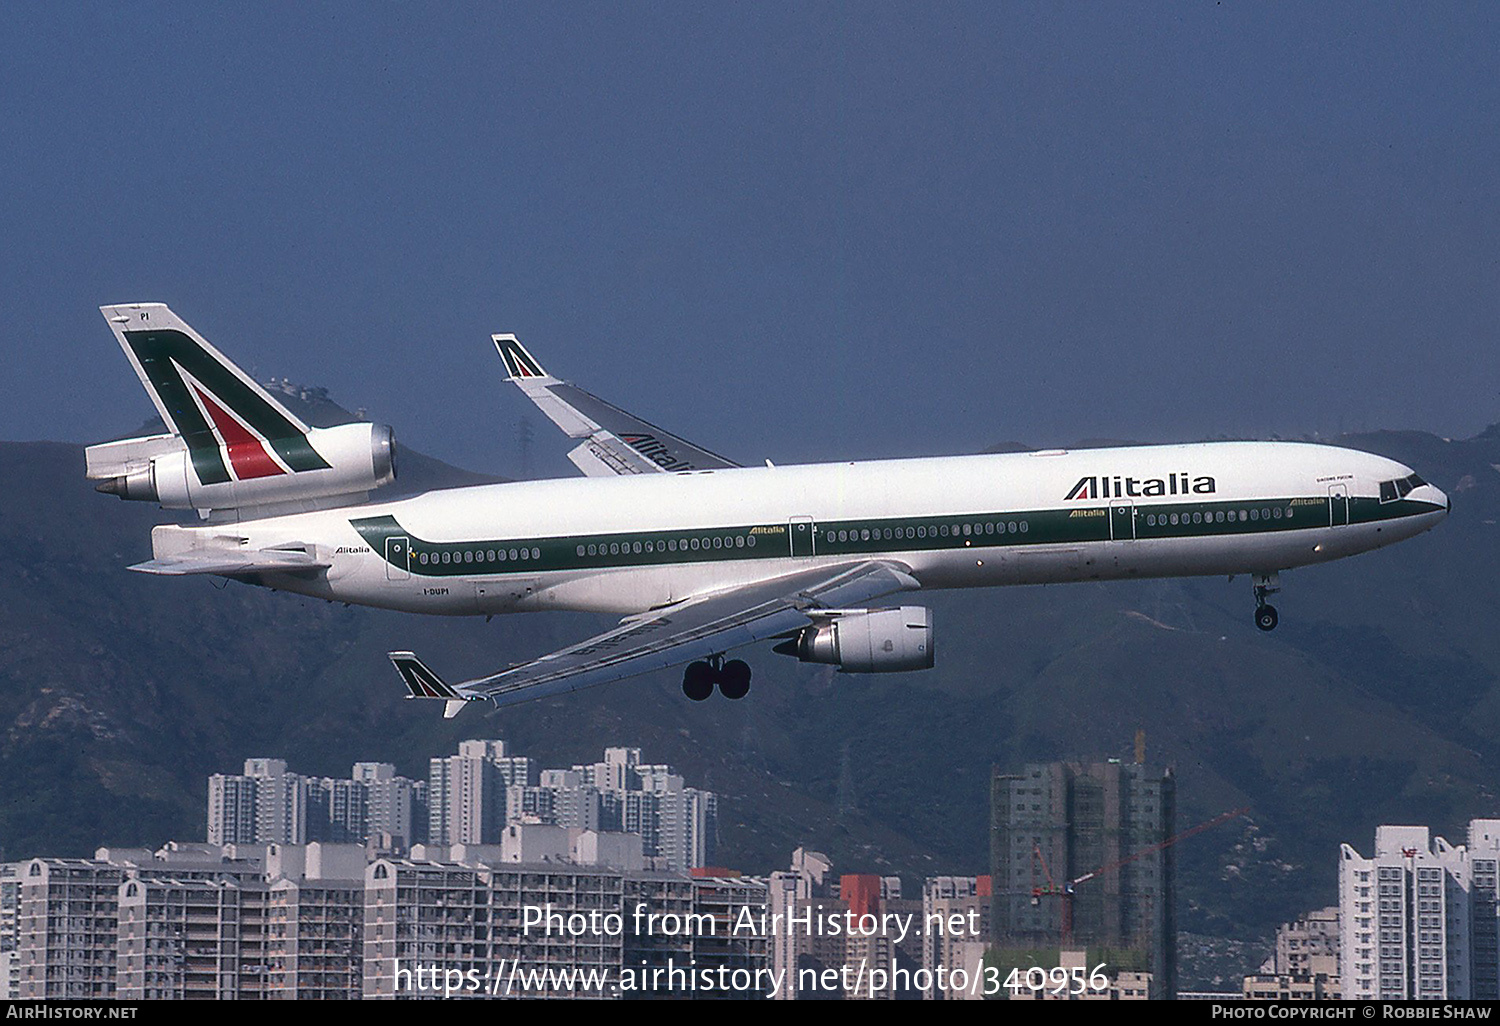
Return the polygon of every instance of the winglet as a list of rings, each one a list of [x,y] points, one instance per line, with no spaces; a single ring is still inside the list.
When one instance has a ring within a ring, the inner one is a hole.
[[[445,719],[450,719],[457,715],[469,701],[480,700],[478,696],[462,696],[428,668],[414,653],[407,651],[388,652],[388,655],[410,692],[406,699],[437,699],[445,702],[443,715]]]
[[[508,380],[544,378],[550,377],[514,334],[494,334],[492,340],[507,370]]]

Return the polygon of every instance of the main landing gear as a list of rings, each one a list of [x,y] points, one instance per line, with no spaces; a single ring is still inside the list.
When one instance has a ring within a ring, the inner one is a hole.
[[[715,685],[726,699],[737,700],[743,698],[749,691],[752,672],[748,664],[738,659],[725,661],[722,655],[716,655],[705,661],[701,660],[690,663],[685,669],[682,684],[683,693],[692,701],[704,701],[712,695]]]
[[[1256,601],[1255,620],[1256,626],[1263,631],[1271,631],[1278,625],[1279,619],[1276,608],[1266,601],[1267,596],[1280,590],[1278,573],[1253,574],[1254,593]]]

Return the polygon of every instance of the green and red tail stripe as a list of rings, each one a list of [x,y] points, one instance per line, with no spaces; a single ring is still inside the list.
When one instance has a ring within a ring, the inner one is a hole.
[[[200,483],[211,484],[328,468],[329,464],[312,447],[307,438],[309,428],[207,344],[176,327],[129,328],[119,333],[169,429],[184,440]]]

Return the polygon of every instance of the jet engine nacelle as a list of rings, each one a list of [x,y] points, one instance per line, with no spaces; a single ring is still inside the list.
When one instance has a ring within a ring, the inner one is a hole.
[[[297,470],[265,455],[247,472],[226,447],[208,448],[208,459],[189,450],[179,438],[168,434],[89,447],[89,477],[101,480],[96,489],[127,500],[156,501],[164,508],[209,510],[241,508],[365,493],[396,479],[394,433],[389,426],[364,423],[350,423],[327,428],[311,428],[304,438],[323,466]],[[199,461],[229,479],[204,483],[197,467]]]
[[[841,614],[803,629],[795,638],[776,647],[777,652],[794,655],[802,662],[838,665],[843,672],[860,673],[914,671],[934,667],[935,649],[931,611],[924,607],[904,606],[894,609],[859,611]]]

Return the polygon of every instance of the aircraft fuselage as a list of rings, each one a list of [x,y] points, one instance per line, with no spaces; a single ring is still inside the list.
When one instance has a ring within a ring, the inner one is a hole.
[[[202,527],[159,527],[152,537],[157,558],[221,546],[229,536],[255,550],[300,543],[330,566],[314,573],[266,573],[252,579],[270,587],[343,602],[422,613],[469,615],[557,609],[629,614],[817,565],[886,558],[907,568],[925,590],[1112,579],[1275,572],[1372,550],[1427,530],[1447,515],[1448,498],[1399,463],[1373,454],[1325,445],[1277,442],[1225,442],[732,469],[610,478],[548,480],[456,488],[392,501]]]

